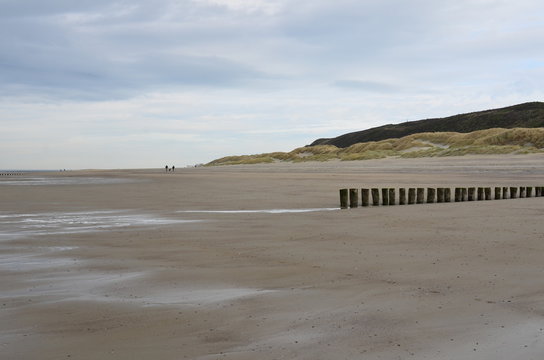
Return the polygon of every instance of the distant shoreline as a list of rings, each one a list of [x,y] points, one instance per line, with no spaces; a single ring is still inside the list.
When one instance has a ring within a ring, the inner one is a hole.
[[[48,170],[24,169],[0,169],[0,172],[8,173],[15,172],[19,173],[24,172],[24,173],[35,172],[58,172],[73,171],[71,170]]]

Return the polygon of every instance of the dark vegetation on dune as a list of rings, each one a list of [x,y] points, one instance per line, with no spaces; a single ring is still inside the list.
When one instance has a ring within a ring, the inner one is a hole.
[[[333,145],[340,148],[345,148],[357,143],[379,141],[394,138],[399,138],[413,134],[431,132],[452,132],[465,133],[494,128],[531,128],[544,127],[544,102],[529,102],[508,107],[451,116],[443,118],[437,118],[413,121],[393,125],[391,124],[346,134],[333,138],[315,140],[310,146],[321,145]]]

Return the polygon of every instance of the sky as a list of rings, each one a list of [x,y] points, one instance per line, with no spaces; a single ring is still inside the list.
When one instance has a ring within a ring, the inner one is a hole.
[[[544,99],[544,3],[540,0],[203,0],[0,0],[0,169],[102,169],[163,167],[167,164],[179,167],[207,162],[225,156],[292,150],[318,139],[382,125],[489,109]]]

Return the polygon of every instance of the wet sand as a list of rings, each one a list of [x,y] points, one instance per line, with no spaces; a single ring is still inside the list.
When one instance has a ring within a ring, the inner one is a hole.
[[[174,174],[160,170],[83,171],[20,176],[0,180],[0,358],[5,359],[430,359],[542,359],[544,355],[544,197],[506,200],[366,208],[338,210],[338,189],[345,187],[474,186],[544,186],[544,155],[526,155],[286,164],[177,169]]]

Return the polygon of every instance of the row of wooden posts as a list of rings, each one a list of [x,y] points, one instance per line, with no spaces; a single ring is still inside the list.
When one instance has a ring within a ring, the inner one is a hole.
[[[544,196],[544,186],[535,187],[531,186],[523,186],[519,187],[494,187],[493,192],[491,187],[456,187],[454,191],[454,202],[473,201],[508,199],[532,197],[540,197]],[[452,193],[451,188],[398,188],[398,205],[432,203],[439,203],[452,202]],[[397,205],[396,188],[371,188],[373,189],[361,188],[361,201],[360,203],[362,207],[385,205]],[[340,189],[340,208],[355,208],[359,206],[359,189],[355,188],[349,189]]]
[[[9,176],[24,175],[24,173],[20,172],[3,172],[5,173],[0,173],[0,176]]]

